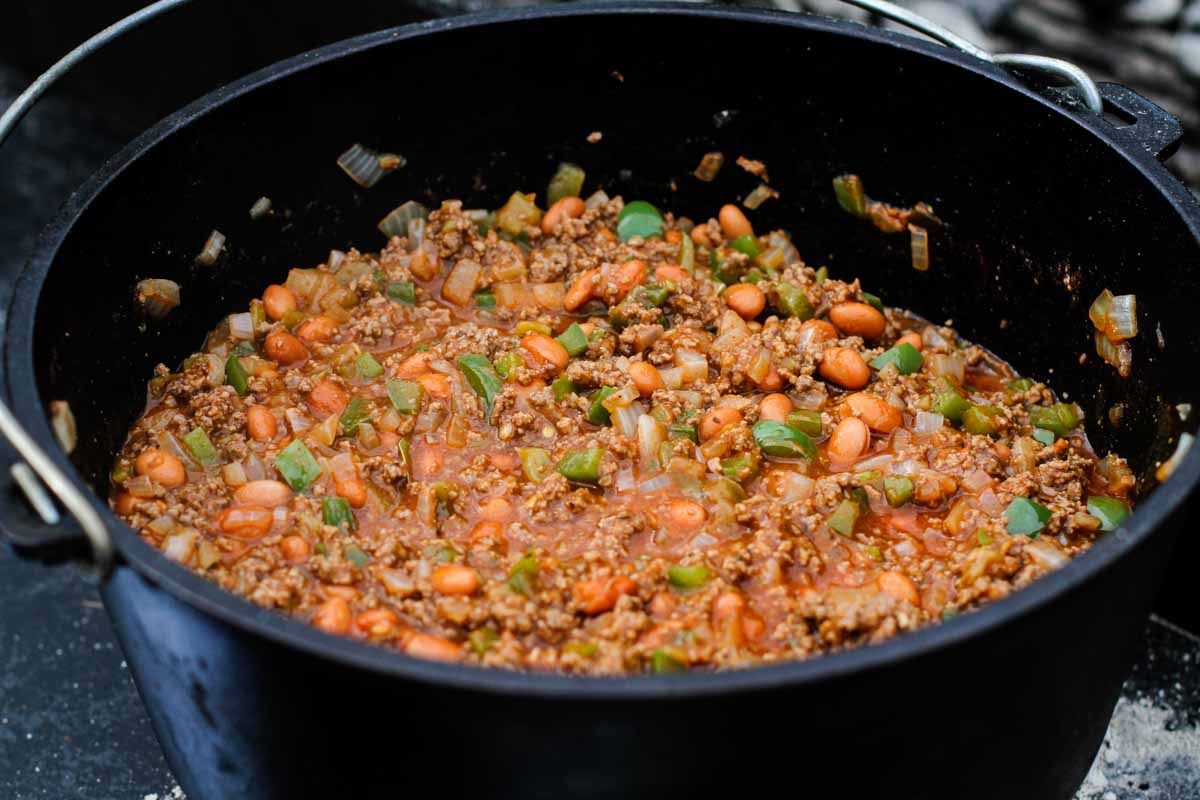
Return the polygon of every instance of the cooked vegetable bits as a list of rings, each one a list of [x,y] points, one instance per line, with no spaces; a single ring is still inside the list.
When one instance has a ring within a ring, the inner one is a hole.
[[[501,667],[601,674],[737,667],[812,656],[949,619],[1028,583],[1125,523],[1134,480],[1118,455],[1096,458],[1084,434],[1084,413],[952,332],[885,305],[848,274],[808,266],[785,231],[766,231],[749,201],[713,209],[710,219],[687,220],[647,202],[591,193],[582,167],[563,163],[547,182],[513,192],[498,210],[403,203],[379,223],[388,239],[380,253],[336,252],[321,266],[282,272],[248,308],[233,312],[176,373],[161,366],[150,384],[149,403],[113,467],[113,506],[151,545],[230,590],[324,630],[424,657]],[[909,231],[917,267],[928,266],[926,227],[937,225],[927,205],[902,210],[871,200],[853,175],[834,181],[837,204],[872,225],[838,222],[861,237]],[[1119,358],[1137,329],[1133,300],[1105,293],[1091,310],[1097,338]],[[360,147],[342,165],[366,186],[391,168]],[[710,153],[697,175],[711,180],[722,159]]]

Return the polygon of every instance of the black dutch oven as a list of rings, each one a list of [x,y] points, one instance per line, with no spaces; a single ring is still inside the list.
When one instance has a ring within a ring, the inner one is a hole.
[[[435,789],[442,796],[750,796],[770,791],[906,798],[1066,798],[1079,783],[1098,749],[1179,525],[1182,502],[1200,477],[1200,452],[1190,452],[1163,486],[1152,476],[1184,432],[1175,405],[1198,402],[1192,375],[1200,345],[1200,212],[1194,199],[1159,163],[1179,140],[1177,122],[1120,86],[1100,86],[1107,119],[1064,92],[1065,107],[991,62],[901,35],[816,18],[719,8],[628,5],[517,10],[382,31],[321,49],[256,73],[187,107],[132,142],[70,199],[19,277],[3,343],[5,430],[68,509],[53,526],[10,493],[1,512],[7,537],[30,556],[81,555],[104,563],[101,591],[172,769],[191,798],[373,797]],[[513,189],[538,190],[564,158],[586,166],[589,185],[703,218],[754,183],[730,166],[711,186],[690,177],[701,154],[711,150],[765,160],[780,196],[754,212],[757,227],[790,229],[803,256],[933,320],[945,320],[1084,407],[1093,445],[1127,455],[1141,480],[1141,503],[1125,525],[1068,565],[1012,596],[948,622],[877,645],[807,661],[735,672],[599,679],[494,671],[428,662],[328,635],[228,594],[148,547],[105,506],[108,467],[141,406],[153,364],[179,362],[227,310],[239,308],[292,266],[319,263],[330,249],[381,244],[374,222],[403,200],[462,197],[468,206],[497,207]],[[933,269],[913,271],[906,237],[885,237],[837,209],[829,180],[850,170],[863,176],[869,192],[900,204],[929,201],[948,224],[932,236]],[[1138,296],[1141,329],[1127,381],[1095,357],[1086,307],[1104,287]],[[333,162],[355,140],[402,152],[409,165],[368,192],[358,189]],[[180,282],[184,301],[163,324],[145,327],[133,307],[133,286],[147,276]],[[68,459],[55,444],[46,411],[53,400],[68,400],[79,425],[79,445]],[[215,267],[197,267],[192,259],[214,227],[228,235],[228,250]],[[273,222],[251,221],[246,209],[263,194],[283,213]],[[40,487],[9,451],[4,456],[36,497]],[[1115,427],[1106,413],[1118,403],[1126,413]]]

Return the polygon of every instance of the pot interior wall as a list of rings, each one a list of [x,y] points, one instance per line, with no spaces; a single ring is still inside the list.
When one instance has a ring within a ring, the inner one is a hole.
[[[36,378],[43,400],[69,399],[81,429],[75,464],[103,492],[112,456],[141,407],[154,364],[177,365],[226,312],[241,310],[268,283],[282,281],[290,267],[316,265],[334,248],[383,246],[375,221],[404,200],[463,199],[468,207],[498,207],[514,189],[540,193],[560,160],[576,161],[587,169],[586,193],[598,188],[704,220],[758,183],[732,163],[739,154],[763,160],[780,195],[750,215],[758,230],[788,229],[809,265],[827,265],[835,277],[861,276],[864,288],[935,321],[952,320],[962,332],[1083,405],[1097,450],[1118,449],[1145,475],[1174,448],[1175,403],[1192,400],[1192,355],[1200,345],[1196,241],[1169,205],[1130,164],[1067,119],[1009,88],[920,54],[826,30],[658,13],[637,16],[568,17],[459,30],[395,41],[302,71],[220,105],[149,150],[115,179],[83,213],[54,260],[37,313],[34,342]],[[836,208],[830,178],[849,170],[861,174],[871,195],[900,205],[929,201],[949,226],[931,235],[932,270],[912,270],[907,235],[885,235]],[[1124,381],[1095,357],[1086,308],[1103,287],[1138,294],[1141,326],[1133,377]],[[409,164],[370,190],[361,190],[334,165],[337,155],[355,141],[406,155]],[[133,309],[134,285],[147,277],[167,277],[181,283],[183,303],[162,324],[146,323]],[[192,263],[214,227],[228,236],[227,251],[214,268]],[[723,150],[727,165],[711,185],[691,176],[703,153]],[[251,222],[247,209],[264,194],[274,202],[274,218]],[[1119,428],[1110,425],[1105,411],[1119,402],[1126,412]]]

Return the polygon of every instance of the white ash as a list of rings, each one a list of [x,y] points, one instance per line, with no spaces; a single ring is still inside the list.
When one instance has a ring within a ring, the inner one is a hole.
[[[1200,726],[1181,724],[1176,713],[1158,706],[1150,698],[1122,699],[1117,704],[1106,738],[1082,786],[1076,796],[1076,800],[1167,800],[1190,797],[1200,783]]]

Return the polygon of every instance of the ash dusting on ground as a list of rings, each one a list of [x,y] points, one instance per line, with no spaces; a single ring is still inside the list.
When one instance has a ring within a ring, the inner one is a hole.
[[[1148,629],[1149,652],[1135,668],[1116,707],[1106,738],[1086,779],[1075,800],[1182,800],[1196,797],[1200,787],[1200,640],[1159,620]]]

